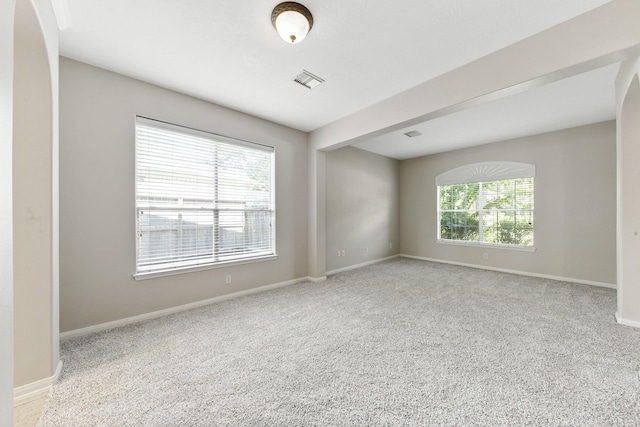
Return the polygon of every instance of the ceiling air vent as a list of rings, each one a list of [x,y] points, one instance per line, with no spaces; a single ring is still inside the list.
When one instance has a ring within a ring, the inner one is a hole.
[[[300,84],[310,89],[313,89],[325,81],[320,78],[305,70],[303,72],[298,75],[294,80],[295,82]]]
[[[412,138],[415,137],[422,135],[419,131],[414,130],[403,134],[406,135],[408,137]]]

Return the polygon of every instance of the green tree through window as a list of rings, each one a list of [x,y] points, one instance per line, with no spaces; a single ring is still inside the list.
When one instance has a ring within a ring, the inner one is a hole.
[[[534,177],[512,179],[443,185],[438,186],[439,239],[501,245],[533,247]]]

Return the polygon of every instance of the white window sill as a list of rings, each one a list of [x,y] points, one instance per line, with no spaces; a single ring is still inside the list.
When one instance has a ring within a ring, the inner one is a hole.
[[[175,275],[193,272],[227,267],[251,263],[276,260],[278,258],[278,254],[265,256],[245,259],[219,262],[207,264],[203,264],[192,266],[179,267],[163,270],[158,270],[150,272],[139,272],[134,274],[133,277],[137,280],[142,280]]]
[[[457,241],[441,239],[436,239],[437,243],[448,245],[461,246],[476,247],[485,248],[500,249],[518,251],[529,252],[533,252],[537,249],[533,246],[523,246],[509,245],[499,244],[485,243],[475,242]]]

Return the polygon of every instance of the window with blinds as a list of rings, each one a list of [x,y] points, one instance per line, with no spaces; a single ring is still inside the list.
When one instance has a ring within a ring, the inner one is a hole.
[[[533,247],[534,239],[534,176],[535,170],[532,165],[502,162],[496,162],[471,165],[451,171],[438,177],[438,240],[515,247]],[[497,179],[485,180],[492,177]]]
[[[136,258],[137,274],[149,273],[263,258],[275,255],[274,162],[274,148],[233,139],[140,117],[136,117]]]

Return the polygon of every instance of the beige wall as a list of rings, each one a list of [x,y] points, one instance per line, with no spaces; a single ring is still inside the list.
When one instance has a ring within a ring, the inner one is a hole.
[[[421,122],[475,106],[574,75],[637,56],[640,52],[640,28],[637,24],[640,3],[636,0],[615,0],[528,38],[381,101],[373,105],[314,130],[309,135],[310,146],[316,150],[331,150],[357,143],[391,131],[402,129]],[[310,240],[313,246],[309,254],[323,257],[326,252],[321,232],[325,229],[324,216],[320,213],[309,218]],[[323,188],[310,188],[311,205],[320,207]],[[309,183],[322,185],[323,176],[310,176]],[[322,171],[311,168],[309,174],[318,174]],[[602,26],[602,22],[615,22],[615,25]],[[319,260],[318,265],[323,265],[324,258]]]
[[[326,153],[326,248],[327,270],[331,271],[399,254],[399,161],[351,147],[346,147]],[[345,256],[337,256],[339,251],[345,250]]]
[[[52,267],[52,147],[51,86],[45,46],[37,16],[29,2],[20,0],[16,4],[16,18],[14,70],[14,147],[13,151],[14,283],[14,355],[15,359],[14,386],[20,386],[51,376],[51,326],[52,308],[51,289]]]
[[[61,331],[68,331],[189,303],[265,285],[279,283],[307,276],[307,141],[304,133],[65,58],[60,59],[60,128],[61,302]],[[207,270],[138,281],[132,277],[135,269],[134,202],[134,118],[136,114],[233,137],[275,146],[276,158],[277,260]],[[232,284],[225,285],[226,274],[232,274]]]
[[[51,3],[46,0],[17,0],[15,8],[13,102],[13,198],[13,258],[14,368],[13,372],[16,402],[22,402],[32,383],[38,383],[44,390],[38,390],[47,395],[46,385],[54,382],[59,360],[58,291],[58,117],[58,30]]]
[[[326,165],[326,152],[315,150],[310,148],[308,151],[308,195],[307,199],[309,211],[308,224],[308,252],[309,274],[311,280],[317,281],[326,279]]]
[[[401,252],[407,255],[566,278],[614,285],[616,281],[615,235],[616,231],[616,148],[615,121],[602,123],[407,160],[401,162],[400,195]],[[535,253],[485,247],[472,247],[437,243],[437,201],[435,176],[454,168],[481,161],[511,161],[535,164],[536,168],[535,189]],[[482,258],[485,252],[489,259]]]

